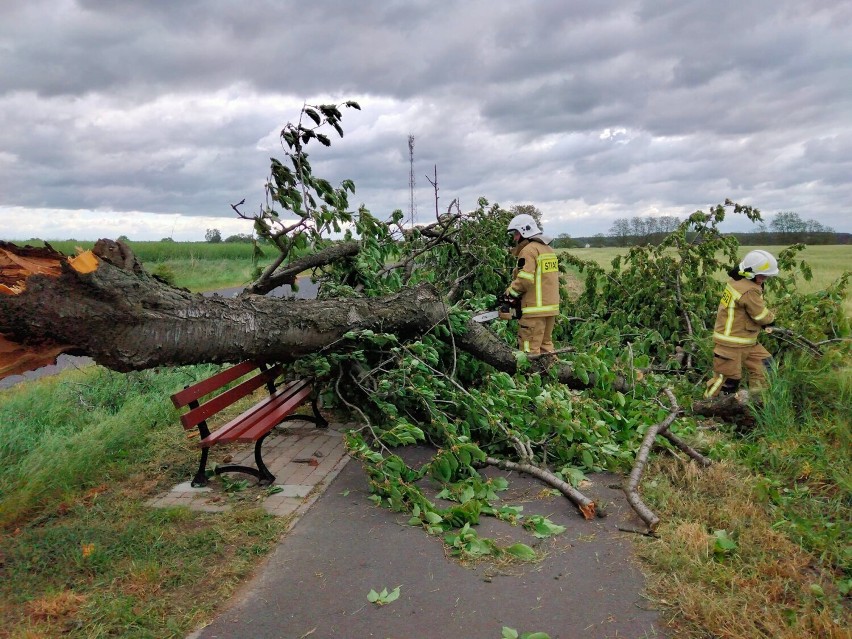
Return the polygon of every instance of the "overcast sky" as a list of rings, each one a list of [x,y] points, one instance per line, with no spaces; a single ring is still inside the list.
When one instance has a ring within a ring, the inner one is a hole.
[[[541,209],[548,234],[590,235],[609,230],[615,218],[639,215],[684,215],[730,199],[759,207],[767,219],[779,211],[793,211],[841,231],[852,231],[852,3],[848,0],[467,0],[463,1],[109,0],[0,0],[0,239],[128,237],[132,239],[203,239],[205,228],[217,227],[225,234],[250,231],[250,225],[236,219],[229,205],[245,198],[247,213],[261,207],[270,157],[285,157],[277,134],[305,103],[359,101],[363,111],[344,110],[344,138],[311,153],[314,172],[337,184],[348,177],[356,182],[353,205],[364,204],[378,217],[409,208],[408,134],[413,135],[417,218],[425,222],[434,217],[434,195],[426,176],[437,170],[441,211],[455,198],[469,211],[481,196],[506,207],[529,202]]]

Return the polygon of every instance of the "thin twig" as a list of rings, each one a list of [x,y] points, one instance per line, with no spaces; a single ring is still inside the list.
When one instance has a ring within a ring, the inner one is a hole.
[[[709,467],[712,463],[712,461],[687,444],[684,440],[670,432],[669,430],[665,430],[664,432],[658,433],[664,437],[677,448],[683,452],[703,467]]]
[[[369,419],[361,409],[347,401],[340,391],[339,385],[343,372],[342,367],[339,371],[338,378],[335,384],[335,390],[338,397],[346,406],[360,414],[365,425],[364,427],[355,430],[359,431],[366,427],[372,435],[374,440],[388,455],[392,454],[391,452],[380,439],[373,428]]]
[[[573,347],[563,347],[565,348],[558,349],[551,351],[547,352],[543,352],[539,354],[532,354],[527,356],[528,360],[533,360],[542,358],[553,355],[571,352],[576,352],[576,349]]]
[[[653,538],[658,538],[658,535],[653,531],[643,531],[635,529],[629,528],[617,527],[617,530],[623,532],[637,534]]]

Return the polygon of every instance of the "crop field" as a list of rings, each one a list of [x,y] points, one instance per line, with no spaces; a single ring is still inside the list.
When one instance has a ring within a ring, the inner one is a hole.
[[[253,246],[249,243],[228,242],[230,243],[150,241],[131,241],[127,243],[139,259],[144,263],[172,260],[252,260]],[[95,241],[79,241],[73,240],[50,241],[46,242],[56,250],[67,255],[74,255],[81,251],[89,250],[94,247]],[[20,245],[29,244],[37,247],[46,243],[40,240],[31,240],[26,242],[15,242]]]

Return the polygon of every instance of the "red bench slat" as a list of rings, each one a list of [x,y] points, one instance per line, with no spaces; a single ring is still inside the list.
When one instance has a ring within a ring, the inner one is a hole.
[[[276,367],[261,372],[257,375],[220,394],[181,416],[181,421],[185,429],[191,428],[244,397],[250,394],[271,380],[275,379],[280,371],[280,367]]]
[[[232,431],[239,433],[248,428],[265,414],[273,410],[282,401],[306,384],[307,380],[297,380],[279,388],[273,393],[225,424],[219,427],[207,437],[214,437],[213,443],[219,443],[217,438],[228,435]]]
[[[218,429],[198,444],[203,447],[210,446],[220,443],[241,442],[248,442],[255,441],[265,434],[289,415],[310,396],[312,389],[311,385],[304,379],[292,384],[267,400],[240,415]]]
[[[213,376],[194,385],[188,387],[171,396],[172,401],[176,408],[181,408],[196,400],[249,373],[259,367],[258,363],[250,361],[244,361],[228,369],[221,371]]]

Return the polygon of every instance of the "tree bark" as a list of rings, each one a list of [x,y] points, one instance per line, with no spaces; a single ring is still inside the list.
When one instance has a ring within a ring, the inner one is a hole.
[[[92,272],[80,273],[63,260],[58,278],[35,274],[26,279],[24,291],[17,294],[0,294],[0,333],[8,342],[46,350],[61,345],[66,353],[89,356],[101,365],[120,371],[203,363],[236,362],[251,358],[268,362],[291,362],[315,352],[331,348],[349,331],[368,330],[392,333],[403,339],[421,336],[446,319],[447,306],[437,290],[429,284],[404,289],[393,295],[374,298],[347,298],[324,300],[290,300],[251,295],[236,298],[208,297],[172,287],[152,278],[122,253],[119,261],[114,243],[107,243],[95,252],[100,259]],[[454,345],[500,370],[513,374],[518,371],[515,351],[483,326],[470,321],[464,334],[454,336]],[[559,362],[558,379],[572,388],[581,389],[596,383],[593,377],[586,383],[575,375],[569,365]]]

